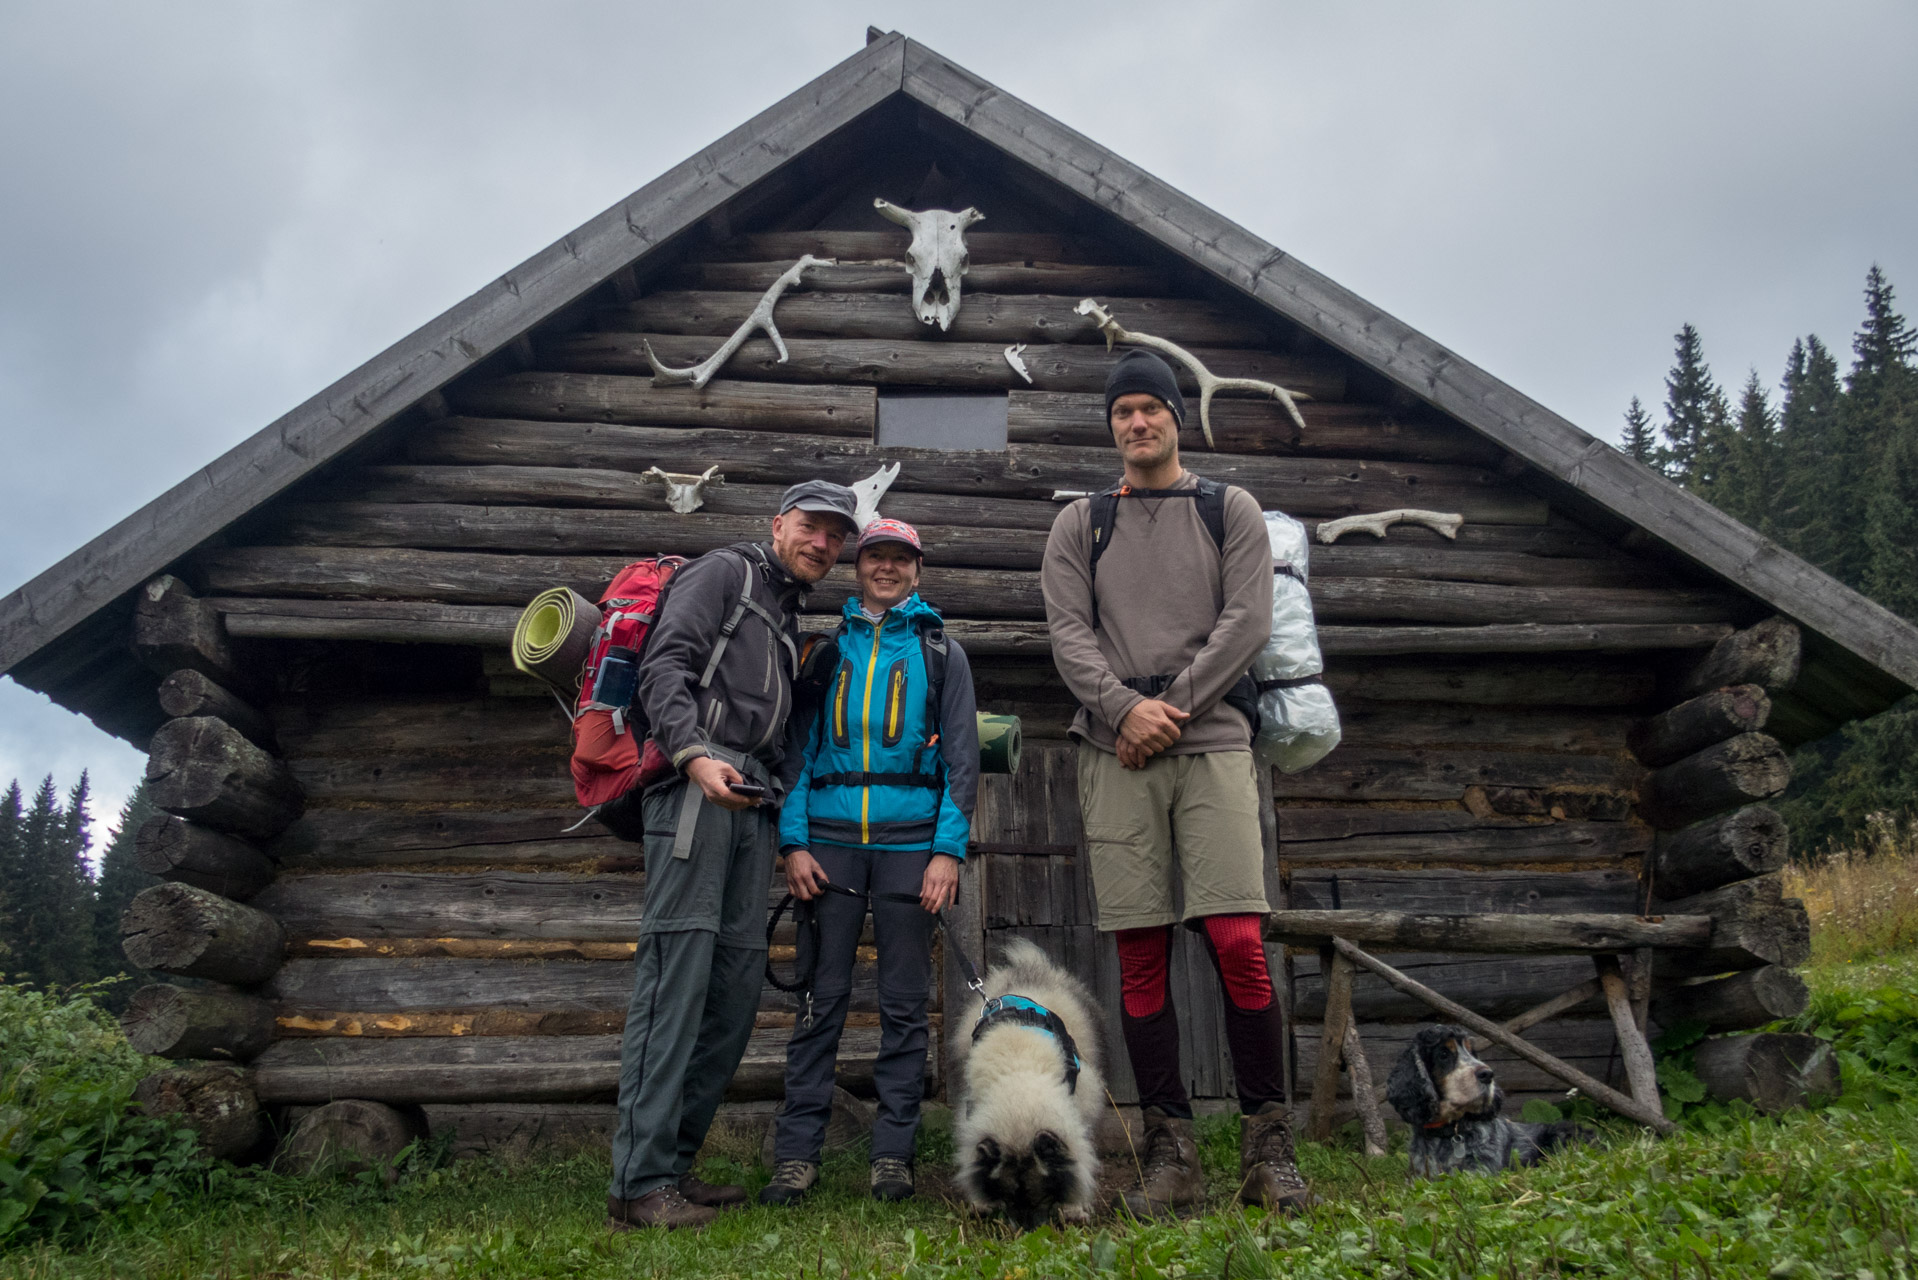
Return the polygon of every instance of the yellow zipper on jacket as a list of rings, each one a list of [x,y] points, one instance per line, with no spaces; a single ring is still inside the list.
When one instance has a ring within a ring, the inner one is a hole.
[[[889,614],[889,609],[874,626],[872,642],[862,708],[863,746],[863,771],[871,773],[871,733],[870,704],[882,631]],[[869,822],[870,786],[862,787],[861,822],[861,844],[870,844]]]

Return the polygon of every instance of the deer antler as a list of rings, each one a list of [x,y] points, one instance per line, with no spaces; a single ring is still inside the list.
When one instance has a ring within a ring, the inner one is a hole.
[[[836,260],[804,255],[770,286],[743,323],[718,351],[697,365],[683,368],[670,367],[661,363],[647,342],[642,343],[647,360],[653,371],[655,385],[689,383],[697,389],[704,387],[747,340],[755,329],[763,330],[774,345],[781,363],[788,360],[788,351],[774,322],[773,313],[778,298],[788,289],[797,285],[803,273],[810,267],[818,265],[836,265]]]
[[[1456,540],[1458,530],[1464,522],[1462,514],[1416,509],[1394,509],[1373,513],[1355,515],[1321,523],[1316,530],[1319,541],[1326,544],[1334,543],[1347,532],[1361,531],[1383,539],[1390,524],[1404,522],[1421,524],[1434,530],[1449,540]]]
[[[1216,391],[1245,391],[1271,396],[1283,405],[1296,425],[1304,431],[1305,424],[1294,400],[1312,398],[1305,393],[1291,392],[1273,383],[1257,379],[1221,377],[1213,374],[1192,354],[1171,341],[1154,336],[1129,332],[1096,300],[1088,298],[1077,304],[1076,313],[1091,317],[1106,339],[1108,350],[1116,343],[1146,347],[1169,355],[1190,370],[1200,385],[1200,420],[1208,447],[1215,447],[1209,421],[1209,405]]]

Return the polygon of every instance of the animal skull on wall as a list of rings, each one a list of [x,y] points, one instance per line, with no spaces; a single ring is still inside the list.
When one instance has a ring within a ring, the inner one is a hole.
[[[709,484],[724,485],[724,477],[717,474],[718,468],[716,464],[699,475],[666,472],[655,466],[640,475],[641,481],[661,484],[666,488],[669,508],[677,514],[690,514],[703,506],[703,491]]]
[[[961,305],[961,280],[969,268],[968,251],[962,236],[965,230],[986,217],[975,208],[956,211],[934,209],[918,211],[905,210],[882,199],[875,199],[874,207],[884,217],[911,230],[913,236],[906,255],[913,284],[913,309],[918,319],[927,325],[936,324],[943,331],[948,330]]]

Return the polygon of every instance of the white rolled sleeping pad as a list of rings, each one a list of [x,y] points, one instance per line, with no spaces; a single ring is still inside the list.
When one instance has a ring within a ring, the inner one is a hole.
[[[1304,681],[1323,673],[1323,665],[1312,607],[1307,589],[1309,538],[1305,525],[1281,512],[1264,512],[1275,570],[1272,624],[1268,642],[1251,666],[1256,680]],[[1253,746],[1258,758],[1285,773],[1296,773],[1324,758],[1341,740],[1340,718],[1329,689],[1321,682],[1315,681],[1265,690],[1259,696],[1261,725]]]

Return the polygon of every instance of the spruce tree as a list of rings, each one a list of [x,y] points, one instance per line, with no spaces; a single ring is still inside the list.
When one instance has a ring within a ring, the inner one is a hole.
[[[1854,361],[1839,401],[1833,448],[1821,499],[1831,514],[1830,564],[1822,566],[1849,585],[1864,590],[1876,555],[1870,530],[1871,510],[1889,511],[1874,499],[1885,479],[1889,452],[1900,431],[1900,425],[1915,398],[1912,358],[1918,339],[1895,308],[1893,288],[1875,265],[1867,275],[1866,318],[1853,340]]]
[[[142,781],[123,806],[115,833],[102,854],[95,890],[94,925],[94,970],[102,977],[126,973],[139,982],[148,976],[127,963],[121,944],[119,920],[135,895],[161,880],[138,867],[133,853],[139,828],[160,813],[148,798],[146,784]],[[122,1004],[134,984],[124,984],[113,992],[108,1003],[115,1008]]]
[[[1854,364],[1846,379],[1847,394],[1871,434],[1867,452],[1877,457],[1888,446],[1892,424],[1912,397],[1914,373],[1912,359],[1918,348],[1918,332],[1914,332],[1895,308],[1894,288],[1875,264],[1868,271],[1866,286],[1866,319],[1853,340]]]
[[[1907,409],[1889,425],[1892,436],[1876,476],[1876,487],[1866,511],[1865,527],[1868,558],[1864,586],[1868,596],[1909,620],[1918,622],[1918,414]]]
[[[1793,344],[1783,382],[1783,396],[1779,412],[1779,434],[1781,475],[1777,520],[1779,537],[1787,548],[1829,573],[1837,559],[1838,523],[1844,519],[1843,504],[1836,499],[1842,426],[1838,421],[1838,406],[1842,395],[1836,359],[1816,335]]]
[[[66,986],[93,977],[93,902],[85,855],[89,841],[87,805],[89,784],[84,772],[62,808],[50,774],[43,782],[22,824],[21,870],[16,908],[18,945],[12,963],[17,977],[47,986]]]
[[[1724,400],[1705,363],[1700,336],[1694,326],[1686,322],[1675,336],[1675,363],[1666,380],[1665,423],[1663,429],[1667,444],[1658,452],[1660,466],[1675,481],[1696,492],[1707,493],[1723,460],[1724,443],[1723,432],[1727,417]]]
[[[24,799],[17,778],[0,799],[0,975],[17,969],[20,944],[19,889],[23,864]]]
[[[1621,450],[1635,459],[1648,465],[1656,466],[1658,449],[1656,431],[1638,396],[1633,396],[1630,405],[1624,415],[1626,425],[1622,434],[1620,446]]]
[[[1741,393],[1735,421],[1727,437],[1728,447],[1724,468],[1714,488],[1713,501],[1733,517],[1769,536],[1774,534],[1779,465],[1776,417],[1757,372],[1753,369]]]

